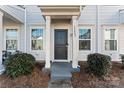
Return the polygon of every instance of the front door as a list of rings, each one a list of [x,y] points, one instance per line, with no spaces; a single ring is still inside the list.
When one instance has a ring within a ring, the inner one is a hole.
[[[54,50],[54,56],[55,60],[67,60],[67,58],[68,52],[67,54],[68,48],[68,30],[66,29],[55,29],[55,35],[54,42],[55,40],[54,45],[55,49]]]

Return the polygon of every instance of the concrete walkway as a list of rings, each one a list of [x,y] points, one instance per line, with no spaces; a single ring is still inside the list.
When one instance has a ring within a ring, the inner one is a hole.
[[[55,62],[51,64],[51,79],[48,86],[50,88],[72,88],[71,81],[72,73],[71,72],[72,68],[71,63],[63,62]]]
[[[73,88],[71,82],[71,80],[51,80],[48,85],[48,88]]]

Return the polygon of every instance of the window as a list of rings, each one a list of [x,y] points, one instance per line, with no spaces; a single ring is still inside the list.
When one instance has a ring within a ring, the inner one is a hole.
[[[31,49],[34,50],[43,50],[43,29],[31,29]]]
[[[18,34],[17,29],[6,29],[6,49],[9,50],[17,50],[18,44],[18,39],[17,34],[17,32]]]
[[[79,50],[90,50],[91,48],[91,29],[79,29]]]
[[[117,29],[105,29],[105,50],[117,50]]]

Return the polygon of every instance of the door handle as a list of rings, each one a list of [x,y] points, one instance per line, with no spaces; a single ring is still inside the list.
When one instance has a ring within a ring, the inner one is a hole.
[[[68,43],[66,43],[66,47],[68,47]]]
[[[68,43],[65,44],[68,46]]]

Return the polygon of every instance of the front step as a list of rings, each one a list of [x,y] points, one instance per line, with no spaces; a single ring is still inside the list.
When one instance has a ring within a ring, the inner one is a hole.
[[[71,71],[71,64],[66,62],[55,62],[51,64],[51,79],[54,80],[70,80],[72,76]]]
[[[67,80],[71,79],[72,75],[71,72],[66,71],[60,72],[59,70],[56,74],[56,72],[51,73],[51,79],[54,80],[62,80],[66,79]],[[65,72],[65,73],[64,74],[64,72]]]

